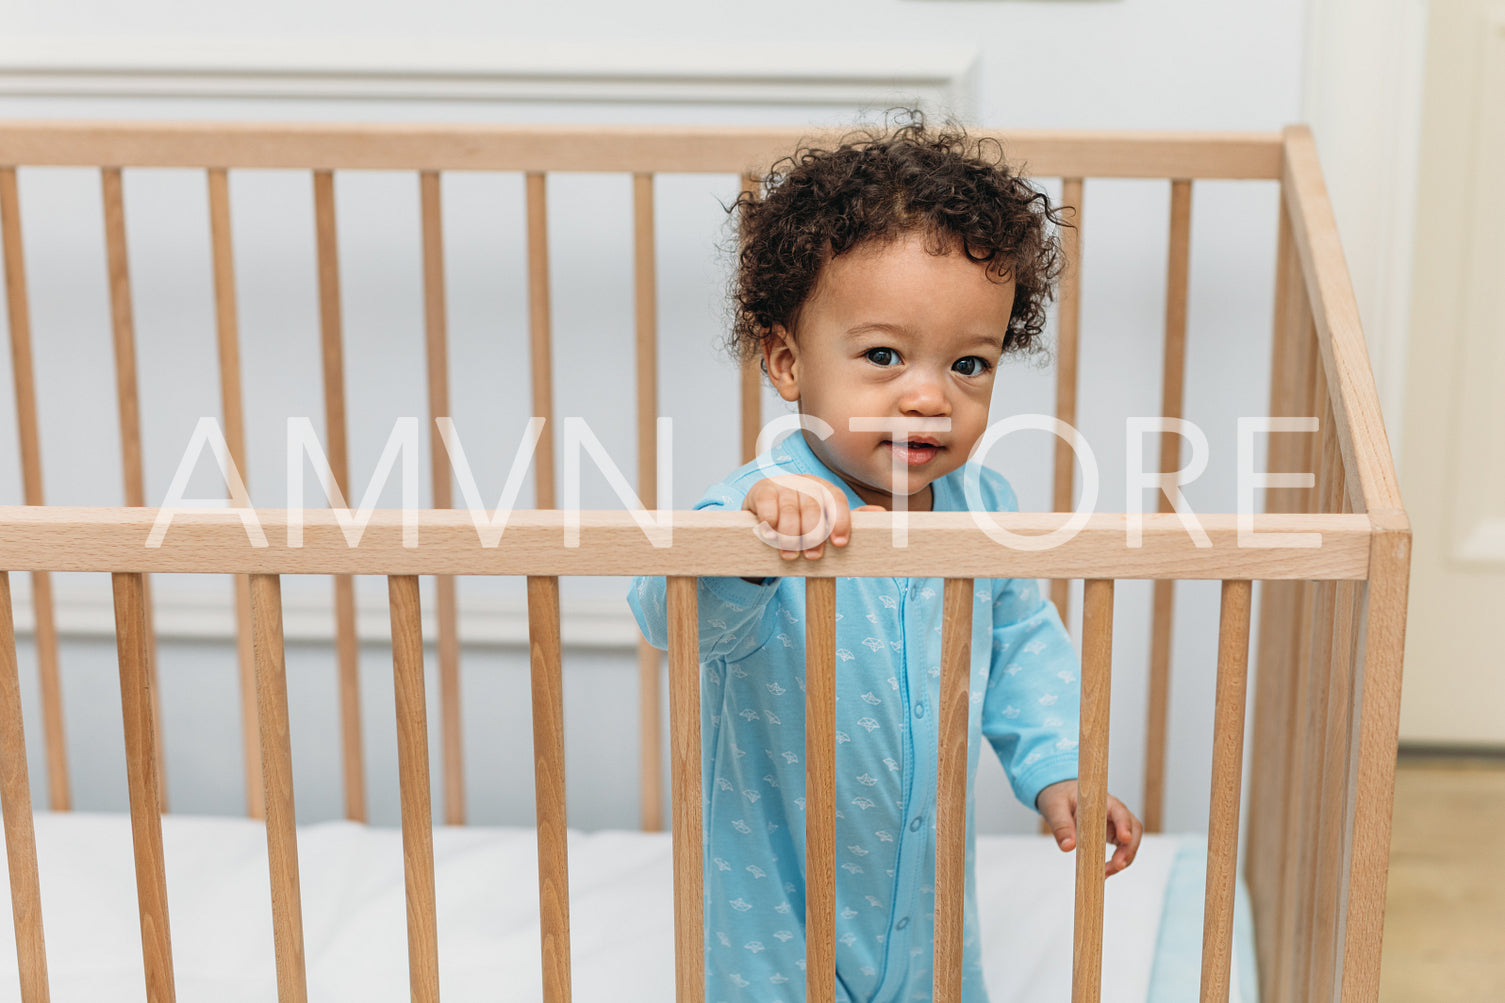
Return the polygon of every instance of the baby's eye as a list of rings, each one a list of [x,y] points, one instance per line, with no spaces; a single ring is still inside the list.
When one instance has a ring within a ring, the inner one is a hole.
[[[980,375],[988,371],[990,367],[989,363],[980,357],[974,356],[969,356],[958,360],[953,364],[953,368],[964,376]]]
[[[885,367],[898,363],[898,355],[893,349],[884,347],[876,347],[866,351],[865,356],[868,360],[876,365]]]

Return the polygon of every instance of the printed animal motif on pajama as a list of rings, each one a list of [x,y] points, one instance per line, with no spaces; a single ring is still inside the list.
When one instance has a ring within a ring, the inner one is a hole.
[[[701,664],[708,1003],[803,1000],[805,978],[804,579],[786,576],[758,586],[738,578],[701,577],[697,590]],[[943,582],[939,579],[837,579],[836,818],[837,998],[846,1002],[931,999],[934,892],[936,761]],[[981,736],[994,748],[1020,801],[1032,807],[1044,786],[1076,777],[1080,662],[1055,610],[1031,580],[976,580],[974,586],[968,779],[975,777]],[[696,509],[737,511],[754,482],[773,473],[810,473],[844,489],[853,509],[863,502],[794,434],[708,490]],[[976,506],[991,511],[1017,511],[1016,495],[1001,474],[970,464],[932,483],[934,510],[966,510],[966,477]],[[968,798],[963,999],[981,1003],[987,999],[979,962],[974,877],[975,821]],[[666,647],[665,579],[635,578],[627,597],[645,637],[658,648]]]

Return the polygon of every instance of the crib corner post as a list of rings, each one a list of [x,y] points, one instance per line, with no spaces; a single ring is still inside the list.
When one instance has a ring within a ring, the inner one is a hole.
[[[1364,589],[1358,629],[1352,716],[1354,724],[1348,774],[1352,799],[1343,839],[1346,892],[1339,913],[1340,954],[1334,979],[1342,1003],[1374,1003],[1379,997],[1381,954],[1390,847],[1411,548],[1410,522],[1403,510],[1370,512],[1372,528],[1369,577]]]

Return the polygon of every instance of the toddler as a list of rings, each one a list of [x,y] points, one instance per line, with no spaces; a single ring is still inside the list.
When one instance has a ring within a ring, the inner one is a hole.
[[[708,490],[696,509],[749,510],[760,520],[759,533],[789,560],[814,560],[850,539],[851,509],[966,510],[968,494],[991,511],[1016,511],[1016,496],[1003,476],[967,458],[986,428],[997,363],[1004,355],[1036,348],[1061,260],[1048,199],[1008,171],[997,148],[972,141],[958,129],[932,130],[913,112],[890,131],[851,136],[832,149],[804,148],[773,167],[763,196],[745,194],[736,204],[742,246],[735,282],[734,347],[743,358],[758,358],[781,398],[798,405],[803,428]],[[768,579],[700,578],[698,588],[702,705],[707,1000],[711,1002],[804,1000],[804,581],[794,576]],[[942,583],[939,579],[843,578],[837,583],[836,826],[836,994],[844,1002],[931,999],[936,775]],[[975,581],[968,777],[974,777],[982,735],[998,754],[1017,797],[1043,814],[1062,850],[1075,847],[1079,661],[1055,609],[1030,580]],[[628,600],[648,641],[666,648],[665,579],[635,579]],[[1118,799],[1109,797],[1107,874],[1131,864],[1143,827]],[[977,939],[975,888],[970,866],[966,884],[963,997],[985,1002]],[[975,854],[974,812],[968,800],[967,860]]]

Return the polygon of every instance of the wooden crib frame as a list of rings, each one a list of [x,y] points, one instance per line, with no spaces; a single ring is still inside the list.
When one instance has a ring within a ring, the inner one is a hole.
[[[544,188],[549,171],[614,171],[634,174],[639,482],[644,505],[654,509],[656,366],[653,174],[724,171],[756,187],[755,171],[794,146],[798,133],[777,129],[0,122],[0,218],[26,505],[0,508],[0,776],[23,1000],[46,1001],[48,985],[8,572],[31,571],[51,808],[70,807],[49,571],[112,572],[147,998],[174,999],[160,816],[163,799],[149,572],[235,574],[249,816],[266,818],[279,1000],[306,1000],[280,602],[281,574],[334,574],[347,816],[366,818],[355,668],[353,574],[389,577],[413,1000],[439,999],[428,753],[417,575],[437,575],[444,820],[463,823],[454,575],[528,575],[545,1000],[570,999],[558,575],[669,575],[669,681],[678,999],[703,1000],[700,819],[699,704],[694,575],[782,575],[779,557],[751,535],[749,514],[676,513],[672,548],[654,548],[626,512],[584,512],[578,548],[564,544],[568,515],[556,510],[550,437],[537,447],[538,511],[514,512],[500,548],[481,548],[469,514],[453,510],[446,456],[434,431],[434,509],[419,514],[420,546],[404,549],[398,512],[377,512],[358,547],[349,547],[330,511],[308,513],[301,549],[286,546],[287,512],[259,511],[270,546],[253,548],[234,509],[179,514],[160,548],[145,546],[156,512],[145,508],[121,169],[186,166],[207,170],[225,430],[235,465],[245,470],[227,170],[278,167],[313,171],[329,462],[349,496],[333,171],[381,168],[420,172],[430,416],[449,413],[439,174],[459,170],[526,172],[534,414],[553,420]],[[1166,178],[1172,187],[1163,414],[1181,416],[1191,199],[1195,179],[1272,179],[1281,185],[1270,415],[1320,415],[1321,443],[1288,434],[1270,440],[1270,470],[1316,472],[1316,491],[1269,487],[1257,531],[1321,533],[1321,546],[1240,548],[1236,515],[1202,516],[1212,547],[1198,549],[1167,504],[1144,520],[1142,547],[1125,545],[1125,515],[1095,514],[1068,543],[1038,552],[997,546],[963,513],[912,514],[907,549],[890,546],[890,514],[858,513],[852,545],[807,567],[809,845],[833,847],[834,608],[837,575],[945,577],[938,838],[936,1000],[959,1000],[970,598],[972,577],[1048,577],[1064,614],[1068,579],[1085,579],[1074,1001],[1098,999],[1113,591],[1117,578],[1155,579],[1144,817],[1151,832],[1161,828],[1173,581],[1187,578],[1223,581],[1201,998],[1227,999],[1253,581],[1263,582],[1253,729],[1262,762],[1252,775],[1246,854],[1262,989],[1266,1001],[1376,1000],[1385,899],[1410,540],[1358,317],[1311,135],[1299,125],[1275,134],[1011,133],[1001,137],[1037,178],[1062,177],[1065,202],[1080,208],[1086,177]],[[101,168],[127,508],[46,508],[43,499],[16,167],[54,165]],[[833,998],[834,859],[828,852],[809,861],[809,999]],[[657,829],[661,815],[658,652],[642,646],[643,826]],[[1071,268],[1060,292],[1057,416],[1075,421],[1079,269]],[[1057,451],[1054,513],[998,516],[998,526],[1027,535],[1061,527],[1072,504],[1072,456],[1063,442]],[[749,458],[760,423],[757,372],[743,374],[742,445]],[[1180,469],[1179,436],[1162,437],[1162,470]],[[1068,257],[1079,258],[1079,230],[1065,233]]]

